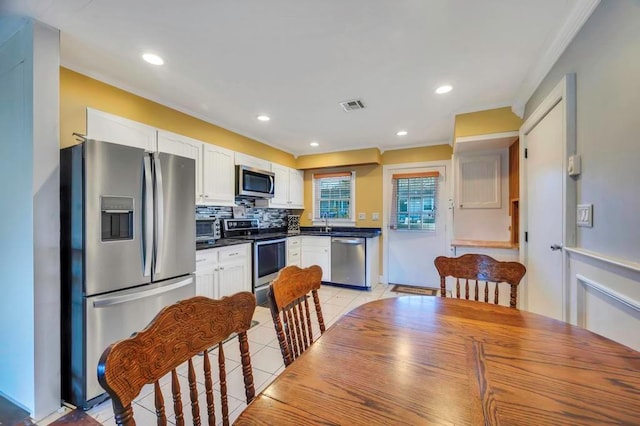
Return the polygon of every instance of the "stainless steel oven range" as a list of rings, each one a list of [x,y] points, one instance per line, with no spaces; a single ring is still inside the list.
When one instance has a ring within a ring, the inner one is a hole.
[[[286,232],[267,232],[270,230],[260,230],[258,219],[224,219],[223,231],[225,238],[239,238],[253,241],[253,291],[259,305],[265,304],[267,300],[267,294],[269,286],[280,270],[286,266]]]

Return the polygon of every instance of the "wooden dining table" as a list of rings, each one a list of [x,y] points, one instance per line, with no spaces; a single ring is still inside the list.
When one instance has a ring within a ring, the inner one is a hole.
[[[409,296],[377,300],[360,306],[342,317],[317,340],[308,350],[281,373],[238,417],[236,425],[304,425],[313,424],[370,425],[374,424],[405,425],[429,424],[438,425],[569,425],[640,424],[640,353],[582,328],[521,310],[472,301],[428,296]]]

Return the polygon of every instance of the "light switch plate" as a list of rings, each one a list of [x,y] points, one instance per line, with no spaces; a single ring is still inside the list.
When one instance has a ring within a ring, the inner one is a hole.
[[[366,220],[366,213],[359,213],[358,215],[358,219],[361,220]]]
[[[373,212],[372,215],[372,220],[374,221],[378,221],[379,219],[379,213],[377,212]]]
[[[593,204],[577,204],[577,226],[584,227],[593,227]]]

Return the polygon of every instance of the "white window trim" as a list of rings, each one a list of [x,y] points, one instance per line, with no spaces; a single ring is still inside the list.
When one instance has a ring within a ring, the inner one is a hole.
[[[351,175],[351,187],[350,215],[351,219],[330,219],[327,221],[328,225],[335,226],[356,226],[356,217],[355,213],[356,197],[356,175],[355,171],[350,171]],[[312,226],[325,226],[325,219],[315,217],[316,207],[316,189],[315,180],[312,176]]]

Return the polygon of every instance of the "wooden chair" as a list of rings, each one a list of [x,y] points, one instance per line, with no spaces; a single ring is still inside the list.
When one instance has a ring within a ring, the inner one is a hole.
[[[436,258],[434,262],[440,276],[440,297],[446,297],[446,277],[450,276],[456,278],[456,297],[461,298],[460,281],[465,280],[465,299],[469,299],[470,288],[469,280],[475,281],[474,292],[474,300],[478,301],[481,290],[478,281],[484,281],[484,302],[489,303],[489,282],[494,282],[494,304],[499,304],[499,283],[503,282],[509,284],[511,289],[509,307],[516,308],[517,302],[517,288],[526,271],[525,266],[517,262],[504,262],[498,261],[487,255],[475,254],[467,254],[456,258],[452,258],[441,256]]]
[[[170,372],[173,406],[176,425],[184,425],[183,406],[177,368],[187,362],[188,388],[183,391],[190,396],[193,425],[201,424],[196,377],[193,358],[202,354],[207,412],[208,425],[216,425],[213,394],[213,383],[208,350],[217,343],[222,417],[224,426],[229,424],[225,359],[222,342],[236,332],[239,342],[247,403],[253,400],[255,393],[247,336],[246,332],[250,327],[256,304],[254,294],[246,291],[217,300],[199,296],[178,302],[163,309],[144,330],[111,345],[103,352],[98,367],[98,381],[111,397],[117,425],[132,426],[136,424],[133,417],[132,402],[138,395],[145,384],[154,384],[157,425],[167,425],[167,418],[160,383],[161,378]]]
[[[319,266],[314,265],[304,269],[294,266],[289,266],[282,269],[271,284],[268,295],[272,317],[274,324],[285,366],[289,365],[309,347],[314,341],[312,330],[311,316],[309,306],[309,296],[312,296],[321,335],[325,330],[325,326],[317,290],[321,287],[322,270]]]

